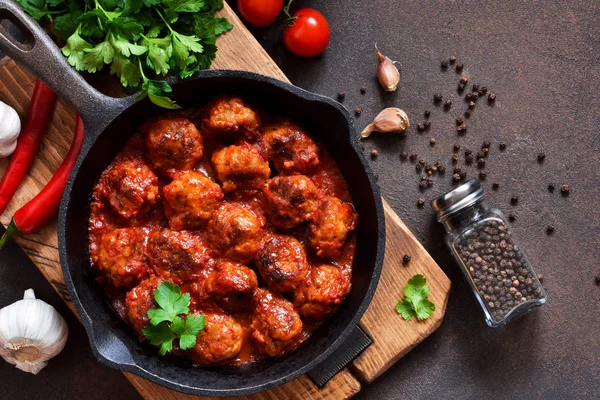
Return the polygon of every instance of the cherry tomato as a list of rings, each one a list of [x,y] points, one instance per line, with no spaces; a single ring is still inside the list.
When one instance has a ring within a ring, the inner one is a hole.
[[[238,0],[237,3],[238,9],[242,17],[250,24],[255,27],[264,28],[270,26],[275,20],[281,11],[283,4],[283,0]]]
[[[305,8],[296,12],[293,17],[296,18],[293,24],[285,28],[283,35],[284,42],[288,50],[297,55],[305,57],[310,57],[315,56],[323,52],[329,43],[330,37],[330,30],[328,22],[322,14],[316,10],[309,8]]]

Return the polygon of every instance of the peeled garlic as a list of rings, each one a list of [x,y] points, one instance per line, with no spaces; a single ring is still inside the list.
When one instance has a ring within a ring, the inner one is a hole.
[[[401,109],[391,107],[393,108],[387,108],[383,110],[375,117],[374,121],[370,124],[362,131],[361,136],[362,138],[366,138],[374,131],[385,133],[403,133],[410,125],[407,114]]]
[[[33,289],[29,289],[24,292],[24,299],[0,309],[0,356],[9,363],[14,365],[20,370],[36,374],[47,365],[47,361],[61,352],[65,345],[68,334],[67,324],[60,314],[50,305],[41,300],[36,299]]]
[[[21,123],[17,112],[10,106],[0,101],[0,158],[7,157],[13,153],[17,145],[17,141],[21,128]]]
[[[391,92],[396,90],[398,85],[400,81],[400,74],[397,68],[394,64],[395,62],[384,56],[378,49],[376,44],[375,47],[378,57],[378,61],[377,74],[378,80],[383,89]]]

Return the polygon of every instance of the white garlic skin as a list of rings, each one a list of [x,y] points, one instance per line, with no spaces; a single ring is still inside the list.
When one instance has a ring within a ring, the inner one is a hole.
[[[0,309],[0,355],[6,361],[22,371],[36,374],[47,365],[47,361],[61,352],[65,345],[68,335],[68,327],[62,316],[50,305],[41,300],[36,299],[32,289],[27,289],[24,294],[24,299]]]
[[[1,101],[0,102],[0,158],[4,158],[7,157],[13,153],[17,144],[17,139],[21,130],[21,122],[18,114],[15,109]]]

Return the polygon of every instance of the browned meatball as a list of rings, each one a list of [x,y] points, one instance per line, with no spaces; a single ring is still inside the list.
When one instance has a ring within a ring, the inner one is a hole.
[[[210,274],[206,280],[206,292],[211,295],[217,304],[224,309],[229,310],[244,309],[252,306],[252,295],[254,291],[258,286],[257,277],[254,271],[245,266],[233,264],[225,261],[220,263],[216,271]]]
[[[262,353],[271,356],[278,356],[298,343],[301,337],[303,325],[299,315],[290,302],[281,296],[270,292],[265,289],[258,289],[255,293],[254,299],[256,304],[252,319],[251,330],[252,328],[252,337],[258,350]]]
[[[342,301],[349,290],[349,283],[338,268],[330,265],[324,265],[311,269],[308,276],[295,292],[294,305],[303,316],[319,320],[323,319],[334,312]]]
[[[271,290],[282,292],[287,292],[295,290],[305,278],[308,272],[309,268],[305,252],[299,241],[292,237],[286,236],[275,235],[266,240],[257,254],[256,263],[257,268],[260,274]]]
[[[271,222],[275,225],[287,229],[292,228],[305,221],[309,221],[318,205],[318,201],[321,196],[319,190],[309,178],[303,175],[294,175],[292,176],[278,176],[268,181],[268,184],[264,191],[266,199],[270,208]]]
[[[243,136],[247,138],[253,138],[258,136],[260,121],[258,114],[247,105],[242,99],[235,97],[221,97],[211,102],[208,107],[206,116],[203,121],[203,127],[209,134],[224,135],[233,138]]]
[[[270,170],[268,161],[262,157],[258,149],[248,144],[232,145],[221,149],[214,152],[212,156],[212,163],[218,178],[222,184],[224,192],[229,192],[234,190],[239,186],[256,186],[270,177]]]
[[[231,316],[220,314],[207,314],[205,328],[200,332],[197,338],[195,347],[192,351],[194,360],[200,364],[219,363],[233,359],[240,351],[242,347],[244,336],[244,332],[242,326]]]
[[[220,186],[200,172],[189,171],[178,174],[174,180],[168,185],[163,187],[164,207],[165,213],[169,220],[169,226],[175,230],[180,230],[184,229],[191,230],[199,228],[203,222],[209,220],[212,216],[219,202],[223,197],[223,193]]]
[[[132,159],[119,162],[112,165],[104,172],[99,185],[101,194],[110,204],[113,210],[124,218],[129,218],[134,217],[149,210],[155,204],[158,193],[158,179],[152,171],[144,162],[139,159]]]
[[[300,127],[287,121],[280,124],[268,126],[265,130],[264,138],[269,148],[269,157],[277,170],[281,173],[307,173],[314,169],[319,163],[319,149],[312,139],[307,135],[303,131]]]
[[[162,279],[155,277],[145,280],[128,292],[125,299],[126,311],[128,319],[136,332],[143,341],[144,337],[142,330],[145,326],[149,325],[149,319],[147,313],[150,309],[157,307],[157,305],[154,299],[154,292],[158,286],[162,281]]]
[[[113,286],[121,288],[130,288],[136,285],[147,275],[148,271],[144,254],[147,238],[143,231],[135,228],[124,228],[122,229],[116,229],[103,235],[101,239],[96,263],[100,271],[109,281]]]
[[[263,234],[261,221],[254,213],[238,204],[232,203],[226,203],[221,206],[210,221],[207,228],[207,238],[212,247],[226,257],[243,263],[252,260],[256,254],[261,244],[261,239]]]
[[[348,232],[354,230],[356,225],[357,216],[352,205],[341,201],[337,198],[333,197],[327,197],[322,202],[319,207],[318,211],[314,220],[309,226],[308,235],[308,240],[310,245],[315,251],[318,256],[328,258],[336,258],[340,256],[341,250],[345,243]]]
[[[171,176],[178,170],[190,170],[202,159],[203,153],[203,143],[201,135],[194,124],[185,118],[170,118],[160,117],[152,120],[142,126],[141,130],[145,137],[146,146],[152,166],[160,173],[167,176]]]
[[[176,272],[180,274],[188,272],[189,273],[202,268],[210,256],[206,248],[198,236],[186,231],[175,231],[168,229],[164,229],[152,233],[149,238],[148,245],[148,254],[149,264],[153,266],[157,274],[166,278],[170,278]]]

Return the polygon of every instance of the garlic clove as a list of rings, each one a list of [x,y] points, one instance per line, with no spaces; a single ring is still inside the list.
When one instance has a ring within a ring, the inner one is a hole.
[[[0,158],[7,157],[14,152],[21,129],[21,124],[19,116],[15,109],[0,100]]]
[[[36,299],[32,289],[28,289],[24,294],[24,298],[10,305],[0,309],[0,356],[9,363],[26,372],[36,374],[47,365],[47,361],[61,352],[65,345],[68,335],[68,327],[61,315],[50,305],[41,300]]]
[[[378,56],[377,77],[380,84],[384,90],[392,92],[396,90],[398,85],[400,82],[400,74],[397,68],[394,64],[395,62],[391,60],[380,52],[376,44],[375,47]]]
[[[376,116],[372,123],[367,126],[361,133],[361,137],[364,138],[368,137],[373,131],[384,133],[404,133],[410,125],[409,119],[406,113],[402,109],[391,107],[383,110]]]

